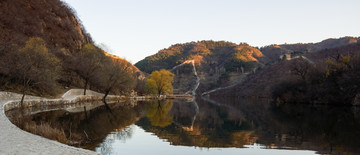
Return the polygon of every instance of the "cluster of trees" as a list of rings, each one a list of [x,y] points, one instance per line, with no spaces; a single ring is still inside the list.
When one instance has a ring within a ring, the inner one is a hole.
[[[90,85],[92,89],[105,93],[104,100],[109,93],[126,93],[135,88],[136,83],[136,79],[134,67],[129,63],[124,60],[114,58],[107,56],[103,50],[91,44],[87,44],[82,48],[80,52],[61,58],[61,59],[57,57],[48,49],[44,40],[38,37],[31,37],[23,47],[14,47],[14,51],[6,53],[0,57],[1,61],[0,65],[1,85],[11,85],[14,87],[21,86],[22,100],[29,89],[36,90],[41,94],[43,93],[54,94],[61,85],[68,86],[79,86],[72,81],[78,77],[77,83],[83,83],[84,95],[86,95],[86,90]],[[62,80],[67,79],[73,83],[67,83]],[[74,74],[63,74],[68,72],[73,73]]]
[[[84,81],[84,95],[86,95],[86,90],[88,87],[90,85],[94,87],[99,91],[105,93],[104,100],[110,92],[123,93],[129,92],[135,87],[136,83],[136,79],[134,71],[131,64],[120,59],[115,59],[111,57],[106,56],[103,51],[99,48],[91,44],[86,44],[78,55],[73,58],[72,62],[71,69],[79,75]]]
[[[350,52],[346,54],[337,53],[339,54],[329,56],[328,59],[316,62],[312,64],[303,59],[296,59],[291,62],[291,73],[299,78],[295,79],[284,81],[273,87],[272,95],[275,101],[283,103],[311,103],[334,104],[344,104],[342,105],[352,104],[356,95],[360,92],[360,53]]]
[[[23,94],[21,102],[23,102],[25,96],[29,91],[41,94],[55,95],[61,86],[80,87],[84,89],[83,94],[86,95],[86,90],[89,89],[104,93],[104,102],[109,93],[122,94],[126,94],[135,88],[138,81],[135,68],[125,60],[106,55],[104,51],[98,47],[92,44],[87,44],[82,48],[80,52],[71,55],[60,57],[55,56],[51,50],[47,46],[45,41],[38,37],[31,37],[23,47],[13,46],[14,51],[5,54],[0,57],[1,61],[0,66],[0,76],[2,89],[9,89],[9,86],[13,86],[12,91],[17,91]],[[173,90],[172,84],[174,75],[171,72],[164,70],[154,71],[145,82],[139,83],[145,85],[143,88],[149,94],[154,94],[158,96],[163,95],[168,95],[172,94]]]
[[[130,63],[124,61],[120,59],[116,59],[109,57],[104,54],[103,50],[97,47],[92,44],[86,44],[81,51],[81,52],[76,55],[70,59],[70,70],[74,71],[78,75],[85,81],[83,86],[84,90],[84,95],[86,95],[86,89],[90,86],[94,87],[101,92],[105,93],[104,100],[111,91],[122,93],[128,92],[135,87],[136,79],[134,71]]]
[[[32,87],[46,91],[52,92],[55,85],[55,81],[58,76],[57,73],[58,69],[59,61],[52,53],[51,54],[46,46],[45,41],[40,38],[31,38],[27,41],[25,46],[20,48],[13,52],[7,53],[1,57],[1,64],[0,68],[2,77],[7,77],[12,83],[16,83],[22,86],[21,91],[23,95],[21,100],[21,104],[23,102],[26,92]]]

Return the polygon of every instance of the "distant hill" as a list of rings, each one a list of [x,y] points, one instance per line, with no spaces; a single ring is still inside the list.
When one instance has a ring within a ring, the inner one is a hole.
[[[195,60],[196,69],[200,78],[201,82],[199,87],[199,91],[205,91],[216,88],[223,85],[227,85],[236,82],[241,79],[247,74],[257,69],[262,63],[266,59],[259,49],[252,47],[245,43],[236,44],[234,43],[222,41],[200,41],[196,42],[192,42],[181,44],[176,44],[160,51],[154,55],[147,57],[134,65],[140,69],[140,70],[150,74],[153,70],[170,69],[188,60]],[[183,81],[185,80],[177,79],[174,81]],[[188,73],[181,71],[185,74],[189,74]],[[176,89],[183,89],[181,88],[173,88]],[[178,75],[184,77],[186,76],[180,75]]]
[[[316,52],[312,52],[293,57],[288,61],[280,61],[266,66],[258,70],[257,72],[246,77],[243,82],[231,87],[210,93],[210,96],[231,96],[256,97],[273,98],[275,102],[282,103],[309,103],[332,104],[359,104],[360,84],[360,41],[359,43],[355,43],[333,48],[326,48]]]
[[[291,72],[293,65],[293,61],[283,61],[285,57],[281,57],[285,55],[287,60],[305,57],[310,58],[303,61],[314,61],[314,63],[324,64],[325,61],[334,57],[338,54],[348,55],[352,51],[358,51],[355,47],[360,41],[360,37],[343,37],[341,38],[324,40],[318,43],[307,43],[272,45],[266,46],[259,49],[244,43],[237,44],[224,41],[204,41],[192,42],[181,44],[176,44],[161,50],[157,53],[142,60],[135,64],[140,70],[149,73],[155,70],[166,69],[171,70],[175,73],[174,88],[174,93],[183,93],[188,92],[192,89],[196,79],[195,74],[189,65],[182,66],[172,70],[176,66],[188,60],[194,60],[195,62],[197,73],[200,78],[200,85],[197,90],[197,94],[209,93],[213,96],[245,96],[270,97],[274,86],[281,83],[286,79],[292,80],[298,77]]]
[[[279,60],[280,55],[287,54],[299,55],[307,53],[311,53],[316,52],[322,50],[334,48],[356,43],[360,42],[360,37],[341,37],[343,38],[339,38],[335,39],[336,38],[327,39],[317,43],[303,43],[291,44],[271,45],[260,48],[261,52],[266,56],[268,57],[271,62],[275,62]]]

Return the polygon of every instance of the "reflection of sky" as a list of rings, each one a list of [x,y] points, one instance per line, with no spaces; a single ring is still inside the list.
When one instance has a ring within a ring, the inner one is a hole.
[[[221,154],[225,155],[238,154],[262,154],[266,155],[297,154],[301,155],[308,154],[315,154],[315,151],[291,150],[262,149],[261,145],[254,145],[246,146],[250,148],[209,148],[204,148],[180,146],[174,146],[170,145],[170,143],[160,139],[152,133],[146,132],[143,129],[136,125],[131,125],[127,130],[131,130],[132,136],[126,135],[128,139],[117,136],[109,135],[101,145],[106,147],[101,150],[100,148],[96,148],[96,152],[104,154],[136,154],[157,155],[161,154],[182,155],[187,155],[194,154],[199,155],[203,154],[210,155],[217,155]]]

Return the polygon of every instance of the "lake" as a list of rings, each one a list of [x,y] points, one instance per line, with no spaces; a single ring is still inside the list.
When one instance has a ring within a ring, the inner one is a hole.
[[[74,146],[96,151],[102,154],[195,154],[294,154],[360,154],[360,109],[353,107],[316,106],[306,105],[275,105],[266,100],[254,99],[232,98],[223,99],[219,98],[213,99],[199,97],[195,100],[186,99],[142,101],[129,103],[109,103],[105,105],[101,103],[85,103],[61,107],[45,107],[8,111],[7,115],[12,121],[22,122],[22,124],[17,123],[20,128],[36,125],[48,124],[52,127],[64,132],[67,139],[67,143]],[[20,121],[17,116],[23,116]]]

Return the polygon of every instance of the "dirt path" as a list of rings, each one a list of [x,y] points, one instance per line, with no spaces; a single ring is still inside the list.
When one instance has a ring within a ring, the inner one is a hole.
[[[98,154],[98,153],[91,151],[83,149],[70,146],[29,133],[24,131],[20,129],[9,121],[5,114],[5,110],[11,105],[9,104],[14,104],[14,102],[18,102],[21,97],[20,94],[5,92],[0,92],[0,155],[35,155],[39,154],[50,155],[65,155],[69,154],[74,155],[85,155]],[[88,95],[86,96],[81,95],[82,91],[79,89],[73,89],[65,93],[61,99],[47,99],[38,97],[30,96],[26,96],[25,101],[39,101],[46,102],[47,100],[52,101],[64,101],[70,102],[75,100],[81,97],[83,98],[100,95],[102,94],[94,92],[89,91]],[[4,106],[8,103],[7,107]]]

